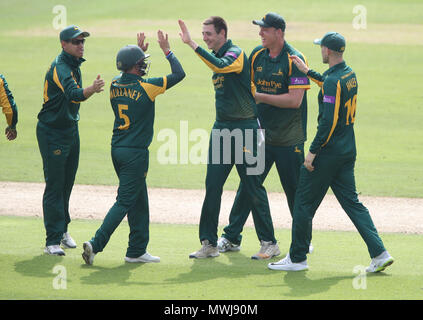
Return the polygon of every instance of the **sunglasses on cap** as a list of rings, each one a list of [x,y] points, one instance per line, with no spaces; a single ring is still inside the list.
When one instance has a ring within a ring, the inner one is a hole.
[[[85,39],[71,39],[70,42],[74,45],[84,44],[85,43]]]

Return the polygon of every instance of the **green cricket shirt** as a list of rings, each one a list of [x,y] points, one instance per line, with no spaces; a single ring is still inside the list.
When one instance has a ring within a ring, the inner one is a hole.
[[[216,121],[228,121],[249,119],[253,119],[257,117],[257,112],[254,98],[251,91],[251,83],[249,66],[247,57],[243,50],[237,46],[232,44],[232,40],[227,40],[225,44],[220,48],[218,52],[214,52],[210,53],[199,46],[195,51],[199,56],[213,72],[212,78],[215,91]]]
[[[80,69],[80,64],[86,60],[82,58],[77,59],[63,50],[52,63],[45,76],[44,89],[44,102],[41,110],[38,115],[38,120],[53,128],[69,128],[75,125],[79,119],[79,114],[80,102],[87,100],[83,94],[82,79]]]
[[[331,67],[321,75],[313,70],[311,70],[306,74],[321,87],[318,97],[319,109],[317,133],[309,149],[311,153],[316,153],[328,155],[345,156],[356,156],[356,147],[354,131],[354,126],[356,110],[358,83],[354,72],[344,61]]]
[[[252,52],[249,58],[251,67],[251,80],[255,86],[256,92],[276,95],[288,93],[290,89],[310,89],[310,84],[309,79],[301,72],[297,68],[289,57],[292,55],[296,55],[306,62],[304,55],[291,46],[285,41],[283,48],[279,55],[273,58],[269,57],[269,50],[261,46],[256,47]],[[307,98],[305,93],[300,106],[298,109],[279,108],[268,104],[262,103],[257,105],[259,120],[265,131],[266,144],[278,146],[290,146],[302,143],[306,140],[307,126]]]
[[[110,88],[110,101],[115,117],[112,140],[112,147],[125,147],[148,148],[153,138],[153,128],[155,113],[155,98],[160,94],[164,93],[167,87],[167,77],[154,78],[144,79],[140,76],[127,73],[123,73],[113,79]]]
[[[18,121],[18,116],[17,107],[12,94],[8,87],[7,81],[4,76],[0,73],[0,107],[2,107],[3,112],[5,115],[7,123],[10,128],[15,129]]]

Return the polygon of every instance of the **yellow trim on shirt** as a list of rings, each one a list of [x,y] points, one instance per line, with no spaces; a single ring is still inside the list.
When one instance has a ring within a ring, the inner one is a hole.
[[[77,88],[80,88],[80,86],[79,86],[77,81],[72,71],[71,74],[71,75],[74,81],[77,86]]]
[[[151,101],[154,101],[156,97],[160,94],[164,93],[166,89],[167,85],[167,77],[163,77],[163,86],[161,87],[148,83],[144,82],[139,82],[147,94]]]
[[[0,106],[1,106],[3,110],[2,110],[5,115],[7,123],[10,127],[12,125],[13,117],[13,110],[4,87],[4,83],[3,79],[0,78]]]
[[[320,87],[324,86],[323,85],[323,81],[319,81],[309,76],[309,80],[310,79],[314,82]]]
[[[58,77],[57,70],[56,66],[55,65],[53,72],[53,80],[58,87],[64,92],[64,89]]]
[[[253,57],[251,59],[251,64],[250,68],[251,70],[250,75],[251,73],[251,80],[254,84],[254,64],[255,60],[259,53],[266,49],[267,48],[263,48],[259,50],[253,55]]]
[[[292,85],[288,86],[288,89],[309,89],[311,88],[310,85]]]
[[[336,97],[334,110],[334,114],[332,127],[328,137],[326,141],[322,146],[323,147],[328,143],[330,139],[337,124],[339,111],[340,104],[341,92],[340,80],[338,80],[337,85]]]
[[[287,53],[289,65],[289,69],[288,76],[291,76],[292,74],[292,59],[289,57],[292,56],[288,53]]]
[[[241,52],[237,59],[235,60],[229,65],[225,67],[221,68],[216,67],[216,66],[203,57],[198,53],[197,54],[210,69],[216,73],[230,73],[234,72],[237,73],[241,73],[243,69],[244,61],[244,53],[242,50]]]
[[[251,91],[254,97],[255,97],[256,89],[257,91],[256,86],[254,82],[254,77],[255,73],[254,68],[254,64],[255,60],[259,53],[266,49],[267,48],[263,48],[259,50],[252,56],[250,64],[250,68],[251,82]]]
[[[44,89],[44,103],[45,103],[49,100],[48,93],[48,80],[45,80]]]

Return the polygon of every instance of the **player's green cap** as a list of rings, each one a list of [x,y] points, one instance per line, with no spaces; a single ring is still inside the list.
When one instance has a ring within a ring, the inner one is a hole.
[[[90,36],[90,33],[86,31],[81,30],[78,26],[74,25],[70,25],[63,29],[60,33],[60,40],[63,41],[67,41],[75,38],[79,36],[80,35],[84,35],[82,36],[86,37]]]
[[[331,50],[339,52],[344,52],[346,44],[345,39],[342,35],[336,32],[331,31],[331,32],[326,33],[321,39],[316,39],[314,40],[314,44],[316,44],[327,47]]]
[[[271,12],[271,13],[266,14],[261,20],[253,20],[252,22],[253,24],[261,26],[265,28],[273,27],[277,29],[281,29],[284,33],[286,25],[286,24],[283,18],[283,17],[276,13]]]
[[[135,45],[127,45],[119,50],[119,51],[116,58],[116,65],[117,69],[122,71],[125,72],[130,69],[140,61],[149,57],[149,54],[145,54],[143,50],[137,46]]]

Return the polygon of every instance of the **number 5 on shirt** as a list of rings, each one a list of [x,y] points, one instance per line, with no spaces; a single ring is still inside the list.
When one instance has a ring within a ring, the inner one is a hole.
[[[130,124],[130,120],[128,116],[123,113],[123,110],[128,110],[128,105],[120,104],[118,104],[118,107],[119,117],[124,120],[124,124],[118,127],[119,130],[126,130],[129,128]]]

